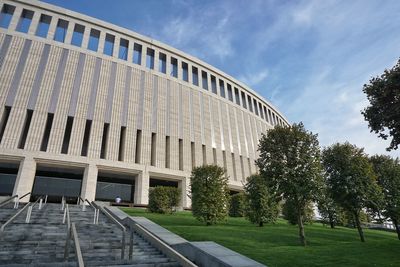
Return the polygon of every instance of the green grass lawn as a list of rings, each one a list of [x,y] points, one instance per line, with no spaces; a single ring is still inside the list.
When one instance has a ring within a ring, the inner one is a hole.
[[[400,241],[395,233],[375,230],[365,230],[366,243],[360,243],[357,230],[341,227],[331,229],[318,223],[306,226],[307,247],[300,246],[298,239],[298,228],[289,224],[283,219],[274,224],[268,224],[261,228],[254,225],[242,218],[229,218],[227,222],[212,226],[206,226],[195,219],[190,212],[185,211],[170,215],[152,214],[143,209],[133,208],[120,208],[130,215],[147,217],[147,218],[190,241],[213,241],[269,266],[391,266],[400,266]]]

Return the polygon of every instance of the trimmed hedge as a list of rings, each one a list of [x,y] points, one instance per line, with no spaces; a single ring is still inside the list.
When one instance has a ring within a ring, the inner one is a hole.
[[[180,192],[178,188],[165,186],[159,186],[152,188],[150,188],[149,193],[149,200],[148,211],[156,213],[166,213],[170,214],[174,212],[179,204],[180,200]]]

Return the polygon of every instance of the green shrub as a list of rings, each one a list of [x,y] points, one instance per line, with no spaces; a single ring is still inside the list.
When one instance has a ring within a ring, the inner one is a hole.
[[[237,193],[233,195],[231,195],[230,201],[229,216],[232,217],[242,217],[244,216],[245,208],[245,197],[244,193]]]
[[[262,176],[255,174],[247,178],[247,182],[244,187],[245,191],[246,201],[246,208],[245,215],[248,220],[253,223],[257,224],[261,227],[266,223],[274,222],[277,218],[279,212],[278,203],[271,193],[264,178]]]
[[[174,212],[179,204],[180,200],[180,192],[178,188],[172,187],[162,186],[158,186],[153,188],[150,188],[149,193],[149,202],[148,209],[150,212],[161,213],[170,213]]]
[[[191,181],[191,187],[192,209],[193,216],[202,222],[204,222],[208,225],[214,224],[225,219],[228,215],[229,201],[229,196],[228,181],[223,168],[215,165],[204,165],[206,166],[197,167],[192,170]]]

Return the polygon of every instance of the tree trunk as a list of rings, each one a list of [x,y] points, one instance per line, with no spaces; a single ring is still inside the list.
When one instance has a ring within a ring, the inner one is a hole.
[[[397,231],[398,238],[400,241],[400,229],[398,223],[399,222],[395,219],[392,220],[394,225],[395,225],[396,233]]]
[[[259,223],[259,227],[263,227],[263,221],[260,221]]]
[[[299,235],[301,245],[306,246],[306,242],[304,228],[302,216],[301,210],[298,210],[298,219]]]
[[[356,225],[356,226],[358,230],[361,241],[361,242],[365,242],[363,230],[362,230],[358,212],[356,212],[354,213],[354,217]]]
[[[334,216],[330,215],[329,216],[330,227],[333,229],[334,228],[334,224],[333,217]]]

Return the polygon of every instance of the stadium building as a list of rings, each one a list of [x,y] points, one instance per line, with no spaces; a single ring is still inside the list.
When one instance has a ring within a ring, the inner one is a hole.
[[[149,186],[168,185],[182,189],[182,207],[190,207],[189,188],[192,167],[207,164],[218,164],[226,169],[231,191],[240,191],[246,177],[256,171],[257,146],[261,133],[277,125],[287,125],[288,121],[273,105],[242,83],[210,65],[174,48],[121,27],[56,6],[33,0],[0,0],[0,195],[23,194],[31,192],[25,199],[45,194],[49,196],[49,200],[58,201],[62,196],[92,200],[113,201],[118,196],[125,202],[141,205],[147,205]]]

